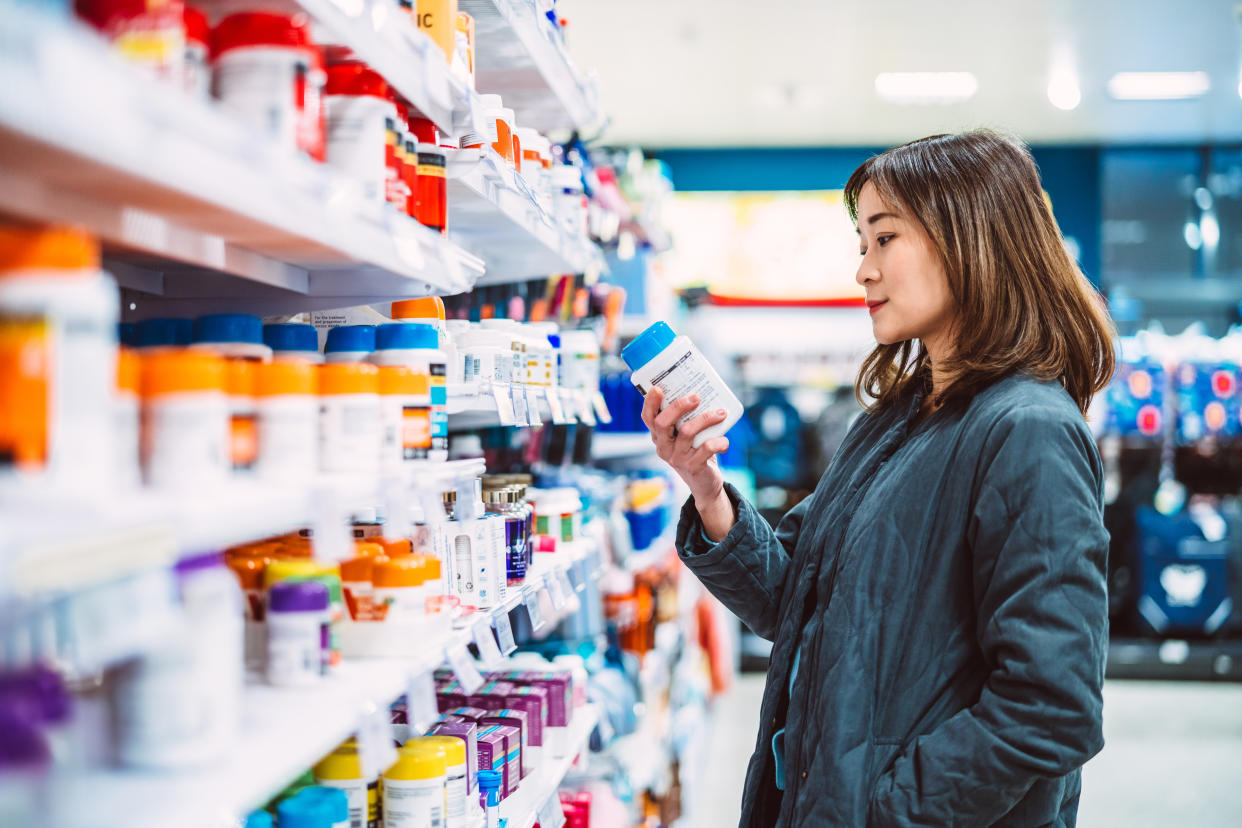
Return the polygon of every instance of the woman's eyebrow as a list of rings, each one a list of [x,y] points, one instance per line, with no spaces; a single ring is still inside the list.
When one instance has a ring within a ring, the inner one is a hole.
[[[887,218],[897,219],[900,217],[896,214],[891,212],[881,212],[870,216],[867,220],[868,225],[873,224],[880,220]]]

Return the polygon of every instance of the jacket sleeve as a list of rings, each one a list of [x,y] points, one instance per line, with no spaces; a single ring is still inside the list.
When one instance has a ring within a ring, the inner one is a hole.
[[[1101,461],[1084,424],[1063,413],[1037,409],[1012,412],[994,426],[985,441],[966,538],[972,556],[978,644],[990,671],[977,702],[906,745],[874,789],[867,822],[871,826],[990,826],[1013,808],[1038,778],[1059,778],[1080,767],[1103,748],[1101,695],[1107,642],[1106,562],[1108,537],[1102,523]]]
[[[677,547],[680,557],[711,593],[761,637],[772,640],[778,626],[780,599],[786,574],[806,511],[812,498],[806,498],[783,517],[774,531],[752,505],[729,483],[724,487],[734,506],[737,521],[721,543],[712,544],[705,536],[698,512],[691,497],[683,507],[677,533]]]

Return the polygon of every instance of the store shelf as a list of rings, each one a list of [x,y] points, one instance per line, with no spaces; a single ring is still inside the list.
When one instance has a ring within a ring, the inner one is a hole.
[[[178,555],[206,550],[215,550],[292,531],[335,515],[343,521],[353,512],[383,504],[394,492],[420,490],[436,493],[483,474],[483,460],[466,460],[424,465],[388,475],[320,475],[303,486],[281,485],[244,480],[232,481],[210,492],[200,489],[176,493],[141,490],[75,498],[53,493],[7,493],[0,515],[0,526],[7,527],[0,548],[0,568],[12,574],[12,591],[20,597],[69,591],[171,563]]]
[[[469,625],[479,617],[477,613],[459,621],[459,626],[418,641],[410,656],[346,659],[336,673],[310,688],[275,688],[252,679],[245,689],[241,738],[228,760],[185,771],[146,771],[111,768],[83,771],[63,770],[52,783],[52,824],[66,828],[108,828],[121,824],[134,828],[176,825],[185,828],[221,828],[233,825],[247,812],[264,804],[320,757],[359,730],[366,717],[384,710],[407,690],[413,677],[444,664],[446,649],[468,646],[475,638]],[[589,707],[579,712],[572,725],[571,752],[564,758],[549,761],[501,808],[515,826],[533,826],[536,811],[555,791],[598,719],[597,711]],[[491,618],[520,605],[526,594],[543,589],[543,577],[569,567],[578,556],[546,556],[522,590],[515,590],[505,605],[485,612]]]
[[[533,127],[545,132],[574,130],[590,132],[603,123],[595,84],[584,80],[570,61],[561,38],[549,20],[538,11],[534,0],[459,0],[459,9],[473,15],[476,28],[476,87],[481,92],[502,94],[506,106],[514,109],[518,125]]]
[[[564,233],[553,217],[546,212],[521,178],[490,147],[479,150],[462,150],[451,154],[448,166],[449,235],[452,240],[487,262],[487,271],[476,283],[491,284],[561,273],[582,273],[592,268],[602,269],[602,253],[586,237],[576,238]]]
[[[476,386],[449,386],[447,407],[450,431],[467,431],[506,425],[529,425],[529,421],[504,422],[494,393],[491,387],[486,389]],[[581,421],[580,413],[585,405],[580,393],[559,387],[556,392],[561,409],[568,421]],[[547,398],[547,388],[537,388],[537,395],[541,423],[553,424],[552,410]],[[512,395],[511,387],[500,393]]]
[[[570,725],[569,748],[564,757],[545,762],[538,772],[522,781],[519,791],[500,804],[500,818],[508,820],[506,828],[531,828],[537,820],[539,810],[554,796],[577,758],[586,748],[589,739],[599,720],[599,708],[589,704],[577,710]]]
[[[1106,674],[1109,679],[1178,680],[1195,681],[1242,681],[1242,640],[1221,639],[1201,641],[1169,639],[1164,640],[1114,637],[1110,640]]]
[[[234,120],[218,106],[194,100],[177,89],[151,81],[112,53],[90,32],[5,1],[0,19],[0,86],[8,91],[0,99],[0,211],[28,219],[77,224],[99,236],[110,247],[110,263],[123,286],[155,295],[138,312],[145,315],[185,309],[188,300],[197,312],[238,309],[264,314],[466,290],[483,270],[482,261],[407,217],[351,199],[347,182],[335,170],[288,152]]]
[[[654,456],[655,448],[648,431],[641,432],[597,432],[593,435],[591,453],[594,460],[601,461],[625,459],[648,456]]]

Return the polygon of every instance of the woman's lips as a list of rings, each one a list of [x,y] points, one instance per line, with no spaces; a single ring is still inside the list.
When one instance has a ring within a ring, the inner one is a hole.
[[[880,308],[886,304],[888,300],[882,300],[873,302],[869,301],[867,303],[868,308],[870,313],[873,314]]]

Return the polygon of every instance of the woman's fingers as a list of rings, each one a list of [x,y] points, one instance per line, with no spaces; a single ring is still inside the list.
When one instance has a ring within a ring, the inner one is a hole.
[[[663,398],[663,394],[659,388],[652,388],[644,397],[641,415],[642,422],[647,426],[649,430],[654,431],[654,422],[656,417],[659,413]]]
[[[657,429],[670,433],[677,422],[686,414],[693,410],[699,403],[699,396],[691,394],[669,403],[655,418],[653,431]]]
[[[705,464],[710,462],[711,458],[728,450],[729,446],[729,441],[727,437],[722,436],[707,440],[697,449],[694,450],[691,462],[695,465]]]
[[[705,429],[723,422],[727,416],[727,412],[723,409],[714,409],[698,416],[678,428],[678,437],[679,441],[684,438],[691,441],[697,435]]]

